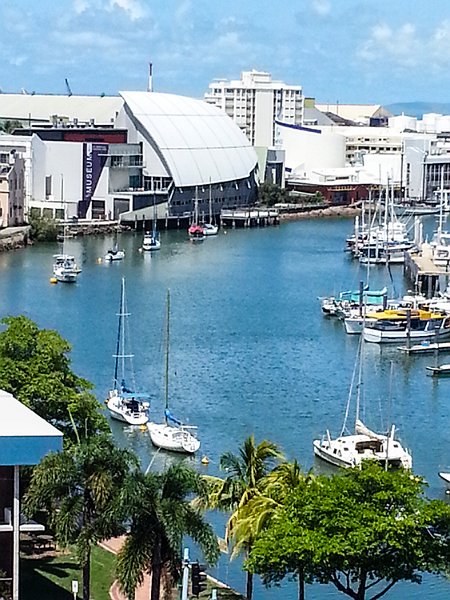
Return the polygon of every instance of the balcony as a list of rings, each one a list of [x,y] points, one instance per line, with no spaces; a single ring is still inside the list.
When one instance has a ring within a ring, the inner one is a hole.
[[[41,532],[45,531],[45,527],[42,525],[32,520],[28,519],[22,514],[20,514],[20,524],[19,526],[20,532]],[[12,509],[8,507],[3,510],[3,521],[0,521],[0,532],[13,532]]]

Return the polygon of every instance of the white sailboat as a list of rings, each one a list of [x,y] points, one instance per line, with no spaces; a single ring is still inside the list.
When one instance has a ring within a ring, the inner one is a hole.
[[[364,460],[375,460],[386,468],[397,468],[402,467],[406,469],[412,469],[412,459],[408,450],[403,448],[399,441],[395,439],[395,428],[394,424],[388,434],[378,434],[367,428],[360,419],[360,396],[362,381],[362,353],[365,341],[361,337],[358,353],[358,359],[356,363],[351,385],[345,413],[344,423],[339,437],[333,438],[328,430],[322,439],[313,441],[314,454],[323,460],[333,465],[341,467],[360,467]],[[357,370],[358,378],[356,394],[356,412],[354,429],[353,433],[346,434],[346,423],[349,415],[354,383]]]
[[[217,235],[219,229],[217,225],[215,224],[214,219],[212,208],[212,201],[211,186],[210,182],[209,191],[209,220],[207,223],[203,223],[203,228],[205,236],[210,236]]]
[[[123,260],[125,256],[125,254],[124,250],[120,250],[117,237],[117,233],[116,233],[114,245],[108,250],[104,257],[105,262],[110,262]]]
[[[64,225],[63,232],[63,236],[61,253],[53,255],[53,274],[58,282],[68,283],[72,283],[76,282],[78,275],[82,270],[77,266],[75,256],[67,254],[66,249],[67,229],[67,225]]]
[[[134,355],[126,352],[126,345],[128,335],[126,325],[126,317],[130,316],[127,310],[125,292],[125,279],[122,277],[120,306],[118,316],[118,330],[116,348],[113,388],[109,393],[106,403],[109,411],[112,418],[126,423],[130,425],[145,425],[148,420],[148,411],[150,406],[148,394],[138,393],[134,390],[135,384],[134,380],[133,359]],[[126,382],[126,360],[129,364],[129,368],[133,386],[131,389]]]
[[[153,207],[153,211],[152,232],[145,232],[143,239],[142,246],[142,251],[158,251],[161,247],[161,243],[159,238],[159,234],[157,230],[157,226],[156,205],[154,199]]]
[[[147,422],[147,427],[152,443],[157,447],[162,449],[182,453],[193,454],[200,448],[200,442],[196,436],[197,427],[182,424],[179,420],[174,417],[169,408],[169,353],[170,331],[170,293],[168,289],[167,295],[166,318],[166,342],[165,365],[165,408],[164,415],[165,419],[164,423]]]

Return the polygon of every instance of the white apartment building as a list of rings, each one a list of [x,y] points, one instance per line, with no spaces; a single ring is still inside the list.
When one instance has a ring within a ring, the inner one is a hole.
[[[303,98],[301,86],[289,85],[281,81],[273,80],[270,73],[253,70],[242,72],[240,80],[234,80],[218,79],[209,84],[209,91],[204,96],[205,101],[218,107],[228,114],[244,132],[253,146],[258,147],[271,147],[277,143],[277,131],[275,123],[276,119],[286,124],[301,125],[303,118]]]

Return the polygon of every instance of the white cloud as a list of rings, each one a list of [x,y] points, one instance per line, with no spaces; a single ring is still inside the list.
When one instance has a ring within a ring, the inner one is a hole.
[[[385,23],[379,23],[373,27],[370,34],[362,46],[358,50],[357,55],[362,59],[368,62],[384,62],[406,68],[414,67],[424,62],[424,54],[429,54],[428,41],[419,39],[416,28],[412,23],[406,23],[399,27],[394,29]]]
[[[147,16],[147,12],[140,0],[107,0],[107,3],[103,0],[73,0],[73,7],[76,14],[79,15],[89,11],[104,11],[111,12],[118,10],[125,12],[129,19],[133,21],[137,21]]]
[[[24,55],[13,55],[8,61],[11,65],[19,67],[27,61],[28,57]]]
[[[331,4],[329,0],[313,0],[311,6],[314,12],[321,16],[327,16],[331,11]]]
[[[175,21],[181,25],[185,24],[186,20],[192,13],[192,5],[190,0],[182,0],[175,11]]]
[[[86,11],[89,7],[89,1],[87,0],[74,0],[74,10],[76,14],[81,14]]]
[[[67,31],[61,34],[56,31],[55,36],[56,40],[63,45],[82,48],[84,51],[92,48],[101,48],[110,50],[115,47],[120,46],[120,42],[115,35],[100,34],[96,32],[85,30],[87,31],[71,32]]]
[[[109,5],[111,9],[118,8],[126,12],[131,20],[134,21],[139,20],[145,17],[147,13],[145,9],[139,1],[140,0],[109,0]]]

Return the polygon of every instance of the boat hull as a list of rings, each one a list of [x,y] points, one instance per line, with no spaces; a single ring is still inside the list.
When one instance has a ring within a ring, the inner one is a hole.
[[[408,338],[407,330],[402,330],[398,331],[394,330],[382,330],[366,327],[363,330],[364,341],[371,343],[397,343],[406,342]],[[450,329],[446,328],[442,328],[437,330],[414,331],[410,331],[409,338],[412,342],[419,343],[425,341],[435,341],[437,337],[439,340],[449,338],[450,336]]]
[[[426,369],[434,376],[442,376],[446,377],[450,376],[450,364],[442,364],[442,365],[435,367],[431,366],[427,366]]]
[[[447,490],[450,491],[450,473],[446,472],[439,472],[438,474],[441,479],[445,482]]]
[[[189,432],[181,427],[173,427],[168,425],[149,422],[147,423],[147,427],[151,441],[157,447],[169,451],[188,454],[193,454],[200,448],[200,441]]]
[[[211,224],[204,224],[203,227],[204,235],[207,236],[213,236],[218,234],[218,230],[219,230],[218,226]]]
[[[104,260],[108,262],[124,260],[122,259],[126,256],[124,251],[118,251],[114,253],[108,253],[105,255]]]
[[[387,462],[390,468],[401,468],[412,469],[412,463],[411,457],[408,452],[402,449],[397,441],[389,439],[384,436],[378,436],[376,439],[370,436],[361,435],[357,436],[345,436],[341,437],[336,440],[314,440],[313,443],[314,454],[326,462],[335,466],[346,468],[359,467],[363,461],[374,461],[385,466]],[[374,449],[374,443],[379,447]],[[357,440],[356,444],[351,440]],[[360,446],[359,451],[356,446]]]
[[[118,396],[112,396],[107,401],[107,405],[110,416],[116,420],[132,425],[138,426],[145,425],[148,421],[148,415],[147,410],[142,407],[137,410],[128,407],[126,402]]]

